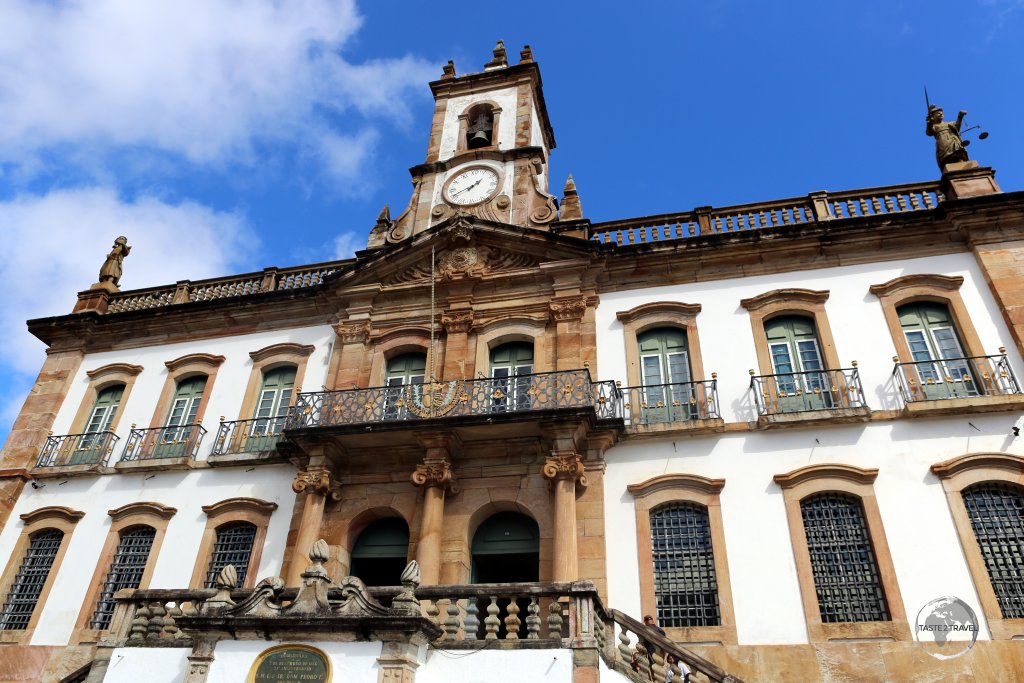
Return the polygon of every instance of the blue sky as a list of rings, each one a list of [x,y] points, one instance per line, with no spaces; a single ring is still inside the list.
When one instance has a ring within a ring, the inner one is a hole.
[[[423,160],[433,105],[427,84],[450,58],[460,73],[480,70],[496,40],[503,38],[514,61],[522,44],[530,43],[541,66],[547,102],[558,145],[551,160],[555,190],[573,172],[587,218],[601,220],[802,195],[820,189],[837,190],[937,179],[932,140],[924,135],[923,86],[951,117],[962,107],[992,135],[970,147],[974,159],[994,167],[1003,190],[1024,189],[1024,133],[1019,122],[1024,89],[1024,0],[812,2],[537,2],[453,4],[386,0],[358,3],[327,0],[53,1],[8,0],[0,5],[0,236],[0,283],[6,289],[0,316],[0,441],[7,432],[43,360],[43,346],[25,332],[24,319],[70,312],[77,291],[91,284],[114,237],[125,233],[133,246],[121,285],[131,288],[344,257],[361,247],[383,203],[398,211],[410,198],[409,167]]]

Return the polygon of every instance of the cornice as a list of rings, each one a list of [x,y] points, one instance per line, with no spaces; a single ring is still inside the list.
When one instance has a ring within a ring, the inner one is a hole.
[[[1019,475],[1024,473],[1024,458],[1003,453],[975,453],[960,456],[932,465],[930,471],[941,479],[948,479],[964,472],[976,469],[996,469]]]
[[[61,506],[48,506],[31,511],[20,515],[20,518],[26,525],[35,523],[42,520],[50,518],[70,523],[74,523],[85,516],[85,512],[77,511],[67,507]]]
[[[269,515],[279,507],[276,503],[249,497],[237,497],[224,500],[211,505],[205,505],[201,507],[202,511],[209,516],[217,515],[242,511],[251,511]]]
[[[308,357],[315,350],[315,346],[311,345],[303,345],[295,343],[280,343],[265,347],[256,351],[250,352],[251,359],[256,362],[260,362],[276,356],[282,356],[286,355],[291,356]]]
[[[627,491],[637,498],[642,498],[661,491],[670,490],[676,491],[683,490],[708,495],[716,495],[720,493],[725,484],[725,479],[712,479],[698,475],[686,474],[666,474],[651,478],[641,483],[627,485]]]
[[[172,372],[180,369],[188,365],[198,365],[207,366],[211,368],[217,367],[226,360],[224,356],[201,353],[196,353],[183,356],[165,363],[166,367]]]
[[[154,502],[135,502],[124,505],[118,508],[109,510],[108,514],[115,523],[131,516],[140,515],[146,515],[155,516],[168,521],[177,511],[177,509]]]
[[[144,370],[143,366],[124,363],[112,363],[92,370],[89,370],[85,373],[90,380],[100,379],[107,376],[118,374],[126,374],[130,376],[136,376]]]
[[[812,290],[800,288],[784,288],[770,291],[759,295],[741,300],[740,305],[749,311],[757,311],[769,305],[791,303],[822,304],[829,298],[830,292],[826,290]]]
[[[702,309],[701,304],[689,304],[680,302],[660,301],[640,305],[626,311],[617,312],[616,316],[619,321],[625,324],[631,323],[648,316],[659,316],[667,314],[683,317],[694,317],[700,313]]]
[[[961,276],[947,276],[935,274],[912,274],[895,278],[883,284],[869,286],[869,292],[880,298],[892,295],[911,288],[924,287],[946,291],[957,291],[962,285],[965,279]]]
[[[824,464],[811,465],[797,469],[785,474],[775,475],[772,480],[783,489],[793,488],[807,481],[823,479],[839,479],[849,481],[857,484],[868,485],[872,484],[878,475],[878,469],[865,469],[850,465],[831,463]]]

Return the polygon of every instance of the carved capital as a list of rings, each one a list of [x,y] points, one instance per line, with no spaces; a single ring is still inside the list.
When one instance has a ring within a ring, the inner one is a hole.
[[[545,461],[542,472],[545,477],[553,481],[564,480],[577,481],[581,486],[586,486],[586,479],[584,475],[584,465],[579,455],[574,452],[553,452]]]
[[[587,301],[586,297],[574,297],[572,298],[562,299],[551,302],[550,307],[551,318],[557,322],[581,320],[586,311],[587,307]]]
[[[343,322],[335,326],[336,333],[343,343],[348,344],[360,343],[365,344],[369,341],[371,332],[371,325],[369,321],[356,321],[352,322]]]
[[[297,493],[303,493],[330,496],[332,500],[340,500],[340,494],[336,483],[332,482],[332,478],[328,469],[315,469],[301,471],[297,473],[292,485],[293,490]]]
[[[444,458],[425,458],[423,462],[417,466],[411,477],[412,483],[417,486],[430,487],[439,487],[450,489],[454,481],[454,475],[449,461]]]
[[[459,333],[468,333],[472,327],[474,316],[473,311],[458,311],[442,313],[441,322],[448,334]]]

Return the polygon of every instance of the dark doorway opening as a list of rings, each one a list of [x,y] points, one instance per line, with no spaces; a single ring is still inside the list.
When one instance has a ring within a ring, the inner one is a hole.
[[[409,530],[405,521],[400,518],[384,518],[376,521],[367,526],[360,534],[352,550],[350,574],[359,578],[368,586],[396,586],[400,584],[400,577],[408,562]]]
[[[534,520],[522,514],[513,512],[501,512],[490,517],[478,528],[472,542],[472,583],[531,583],[539,581],[539,528]],[[496,595],[497,601],[499,624],[498,639],[504,639],[507,635],[506,619],[511,600]],[[517,630],[520,638],[527,637],[526,619],[530,603],[530,599],[520,599],[516,601],[520,623]],[[486,636],[486,619],[491,600],[486,598],[478,601],[477,605],[480,621],[478,639]]]

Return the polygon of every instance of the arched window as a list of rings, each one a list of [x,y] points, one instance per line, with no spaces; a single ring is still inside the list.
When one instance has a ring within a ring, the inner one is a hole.
[[[242,586],[248,571],[257,530],[257,526],[249,522],[239,521],[224,524],[216,528],[216,537],[206,574],[205,587],[210,588],[215,587],[217,576],[223,568],[229,565],[233,565],[237,572],[237,585]]]
[[[1013,484],[998,482],[984,482],[962,490],[963,501],[1001,612],[1004,619],[1024,619],[1024,488]]]
[[[891,619],[861,501],[855,496],[833,491],[811,495],[799,502],[822,623],[886,621]]]
[[[134,589],[139,587],[146,567],[156,534],[156,529],[146,525],[139,525],[123,530],[120,535],[118,545],[109,569],[105,577],[96,608],[90,621],[90,629],[107,629],[110,624],[116,604],[114,597],[117,591],[128,588]]]
[[[253,417],[254,418],[245,447],[247,452],[260,452],[273,450],[283,429],[290,405],[296,377],[296,368],[292,366],[282,366],[264,373]]]
[[[830,385],[823,358],[814,319],[806,316],[784,315],[766,320],[764,324],[780,412],[794,412],[826,409],[834,407]]]
[[[466,142],[465,140],[466,149],[476,149],[490,146],[494,144],[494,110],[489,104],[481,104],[471,108],[467,113]]]
[[[643,397],[640,420],[645,424],[694,419],[698,417],[698,407],[694,396],[687,336],[685,330],[673,328],[656,328],[640,334],[638,339]]]
[[[923,391],[927,399],[937,399],[976,396],[983,392],[981,385],[976,382],[964,353],[964,349],[948,307],[944,304],[929,302],[915,302],[900,306],[896,310]]]
[[[64,532],[58,529],[46,528],[32,534],[23,559],[6,597],[0,617],[0,630],[23,630],[27,629],[64,537]]]
[[[500,345],[491,350],[490,359],[491,376],[495,379],[492,383],[492,411],[499,412],[509,410],[529,410],[532,404],[529,391],[533,372],[534,354],[533,343],[513,342]]]
[[[674,502],[659,506],[650,512],[651,540],[654,577],[654,585],[658,623],[664,627],[718,626],[721,622],[717,583],[708,512],[704,506],[687,502]]]
[[[153,457],[158,458],[180,457],[191,451],[190,446],[198,432],[196,422],[207,380],[207,375],[198,375],[181,380],[177,383],[164,428],[160,433],[160,439],[154,451]]]
[[[102,460],[108,439],[107,433],[110,429],[124,393],[125,384],[115,384],[105,388],[99,392],[88,419],[84,433],[78,446],[71,455],[68,464],[73,465],[97,463]]]
[[[366,585],[399,585],[402,573],[408,562],[408,550],[410,535],[408,526],[404,519],[393,517],[378,520],[370,524],[361,532],[352,549],[350,575],[359,577]]]

